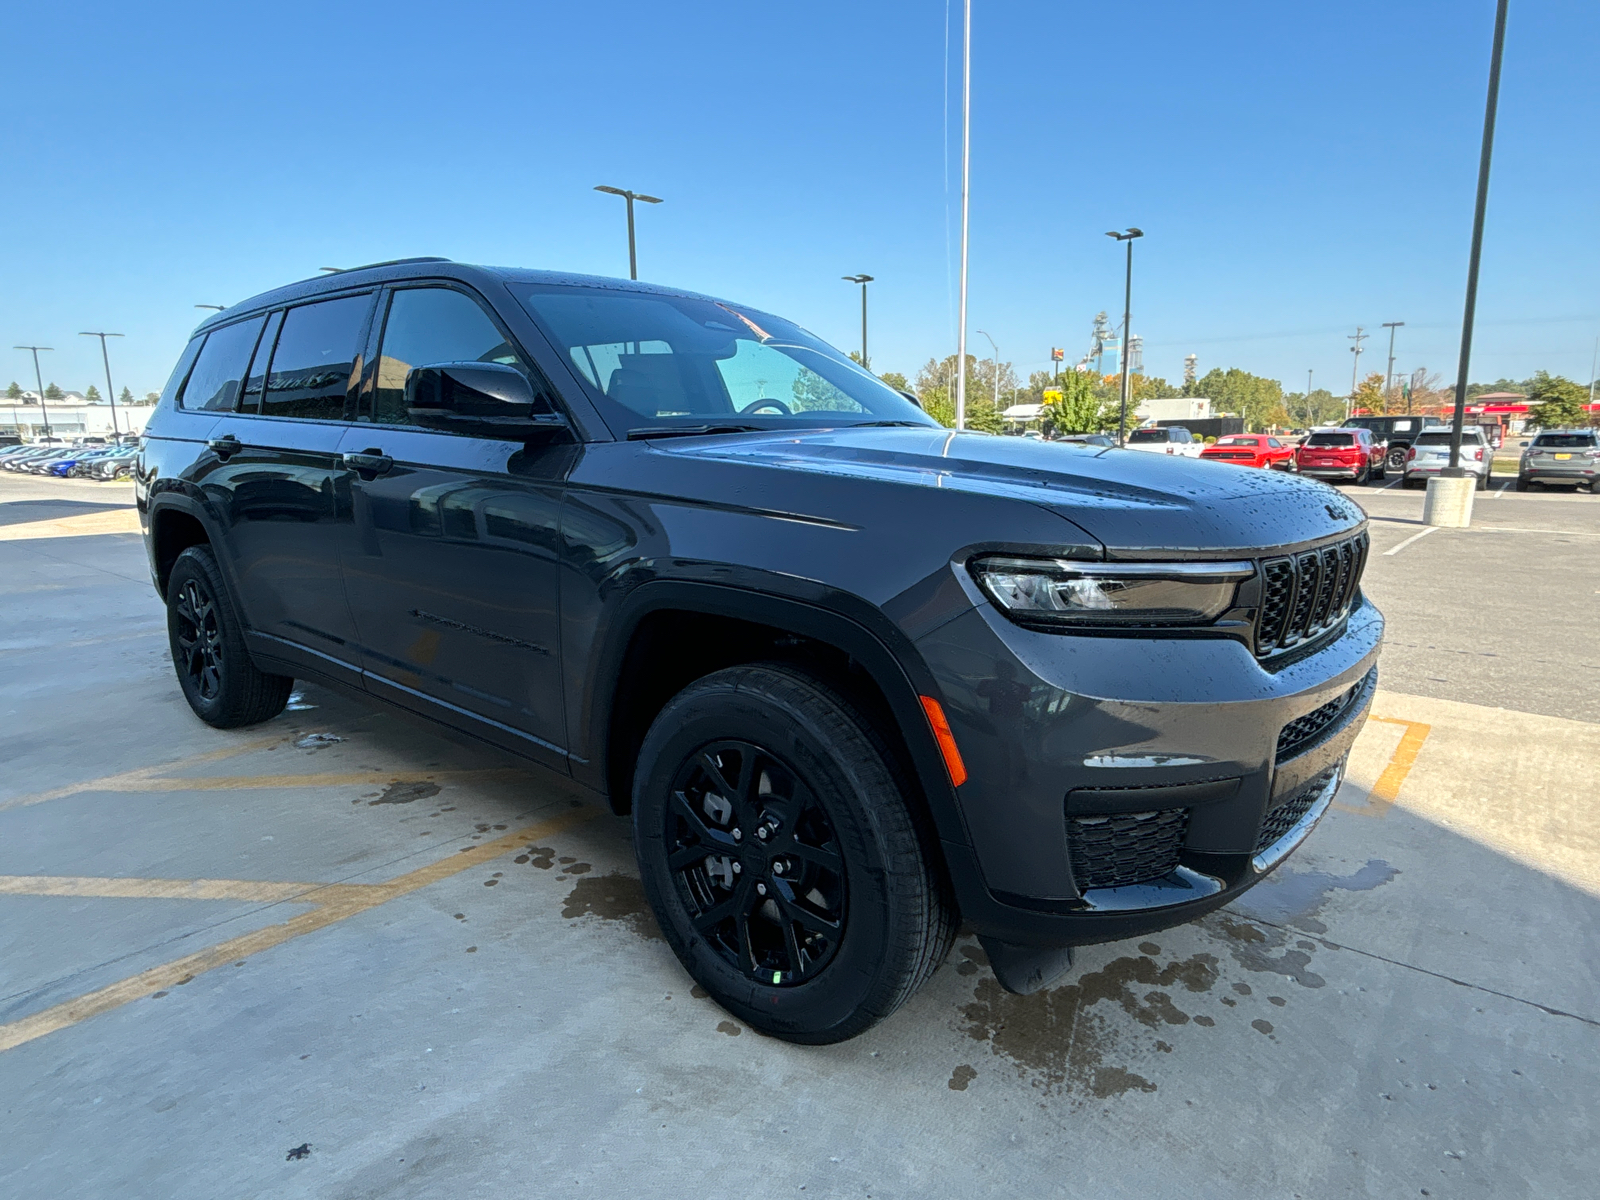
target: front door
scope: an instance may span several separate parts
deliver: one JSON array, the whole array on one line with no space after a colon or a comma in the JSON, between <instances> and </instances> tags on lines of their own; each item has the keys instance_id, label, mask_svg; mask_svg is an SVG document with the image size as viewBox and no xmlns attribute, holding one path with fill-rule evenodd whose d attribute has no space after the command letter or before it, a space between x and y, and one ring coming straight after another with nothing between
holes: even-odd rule
<instances>
[{"instance_id":1,"label":"front door","mask_svg":"<svg viewBox=\"0 0 1600 1200\"><path fill-rule=\"evenodd\" d=\"M343 568L364 658L367 687L374 693L566 770L566 736L560 677L559 602L560 518L565 479L577 452L572 444L533 448L517 443L426 430L411 423L405 402L404 376L413 367L446 362L497 362L524 368L548 397L551 393L529 361L476 298L454 287L426 286L394 290L387 303L375 387L340 447L352 462L362 465L352 485L357 537Z\"/></svg>"}]
</instances>

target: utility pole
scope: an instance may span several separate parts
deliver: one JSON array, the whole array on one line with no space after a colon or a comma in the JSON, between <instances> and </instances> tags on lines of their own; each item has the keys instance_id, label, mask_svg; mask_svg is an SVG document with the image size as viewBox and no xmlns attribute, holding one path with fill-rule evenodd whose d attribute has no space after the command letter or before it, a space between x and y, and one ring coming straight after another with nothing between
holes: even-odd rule
<instances>
[{"instance_id":1,"label":"utility pole","mask_svg":"<svg viewBox=\"0 0 1600 1200\"><path fill-rule=\"evenodd\" d=\"M1352 383L1346 407L1347 420L1353 411L1353 402L1356 391L1359 366L1359 357L1363 350L1361 343L1369 336L1363 332L1363 327L1358 325L1356 335L1347 335L1347 340L1353 340L1354 344L1351 348L1354 355L1352 374Z\"/></svg>"},{"instance_id":2,"label":"utility pole","mask_svg":"<svg viewBox=\"0 0 1600 1200\"><path fill-rule=\"evenodd\" d=\"M1312 399L1311 401L1313 370L1308 368L1308 378L1305 409L1307 427L1309 428L1313 425L1312 418Z\"/></svg>"},{"instance_id":3,"label":"utility pole","mask_svg":"<svg viewBox=\"0 0 1600 1200\"><path fill-rule=\"evenodd\" d=\"M17 346L13 348L32 351L35 368L39 399L46 438L51 438L52 434L48 419L47 403L44 392L38 357L40 351L50 352L54 349L50 347L27 345L29 346Z\"/></svg>"},{"instance_id":4,"label":"utility pole","mask_svg":"<svg viewBox=\"0 0 1600 1200\"><path fill-rule=\"evenodd\" d=\"M114 438L120 440L120 432L117 419L115 403L115 395L109 366L109 362L105 338L110 337L123 337L121 333L85 332L79 336L95 336L99 338L102 348L103 359L107 383L107 396L111 406L111 414Z\"/></svg>"},{"instance_id":5,"label":"utility pole","mask_svg":"<svg viewBox=\"0 0 1600 1200\"><path fill-rule=\"evenodd\" d=\"M1390 330L1390 338L1389 351L1385 381L1384 392L1386 403L1390 391L1395 357L1394 353L1395 329L1404 326L1405 322L1387 322L1382 325Z\"/></svg>"},{"instance_id":6,"label":"utility pole","mask_svg":"<svg viewBox=\"0 0 1600 1200\"><path fill-rule=\"evenodd\" d=\"M861 322L862 326L861 347L862 369L870 370L868 358L868 342L867 338L868 318L867 284L873 281L874 277L864 274L842 277L843 280L861 285Z\"/></svg>"},{"instance_id":7,"label":"utility pole","mask_svg":"<svg viewBox=\"0 0 1600 1200\"><path fill-rule=\"evenodd\" d=\"M622 197L626 200L630 271L630 280L637 280L634 205L635 201L653 204L663 203L662 199L624 189L598 184L593 190Z\"/></svg>"},{"instance_id":8,"label":"utility pole","mask_svg":"<svg viewBox=\"0 0 1600 1200\"><path fill-rule=\"evenodd\" d=\"M1125 306L1121 352L1120 409L1118 446L1126 446L1127 413L1129 397L1129 336L1131 329L1131 292L1132 242L1143 235L1142 229L1130 227L1124 233L1108 231L1106 235L1126 244Z\"/></svg>"},{"instance_id":9,"label":"utility pole","mask_svg":"<svg viewBox=\"0 0 1600 1200\"><path fill-rule=\"evenodd\" d=\"M962 160L958 352L955 411L956 429L965 429L966 407L966 354L968 286L970 150L970 78L971 0L964 0L962 91Z\"/></svg>"},{"instance_id":10,"label":"utility pole","mask_svg":"<svg viewBox=\"0 0 1600 1200\"><path fill-rule=\"evenodd\" d=\"M1448 470L1453 475L1460 475L1460 456L1473 329L1483 230L1485 218L1508 1L1498 0L1487 95L1468 274Z\"/></svg>"}]
</instances>

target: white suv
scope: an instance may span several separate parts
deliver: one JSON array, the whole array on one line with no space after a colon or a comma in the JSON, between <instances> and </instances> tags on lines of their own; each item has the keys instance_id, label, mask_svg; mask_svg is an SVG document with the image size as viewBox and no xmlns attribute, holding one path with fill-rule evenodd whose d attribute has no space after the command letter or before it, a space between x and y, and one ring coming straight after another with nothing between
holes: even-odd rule
<instances>
[{"instance_id":1,"label":"white suv","mask_svg":"<svg viewBox=\"0 0 1600 1200\"><path fill-rule=\"evenodd\" d=\"M1403 478L1404 487L1422 486L1428 476L1437 475L1450 464L1451 429L1435 427L1420 432L1406 454ZM1487 488L1492 466L1493 452L1480 427L1464 427L1463 431L1459 464L1462 469L1476 476L1476 486L1479 491Z\"/></svg>"},{"instance_id":2,"label":"white suv","mask_svg":"<svg viewBox=\"0 0 1600 1200\"><path fill-rule=\"evenodd\" d=\"M1204 440L1191 434L1186 428L1175 426L1136 429L1129 433L1126 443L1128 449L1198 458L1205 447Z\"/></svg>"}]
</instances>

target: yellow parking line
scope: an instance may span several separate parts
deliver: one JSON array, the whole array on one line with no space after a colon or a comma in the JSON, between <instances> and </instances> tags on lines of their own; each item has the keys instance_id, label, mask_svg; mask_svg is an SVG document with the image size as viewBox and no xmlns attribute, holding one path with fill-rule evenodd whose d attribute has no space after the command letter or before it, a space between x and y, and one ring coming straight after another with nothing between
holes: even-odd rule
<instances>
[{"instance_id":1,"label":"yellow parking line","mask_svg":"<svg viewBox=\"0 0 1600 1200\"><path fill-rule=\"evenodd\" d=\"M570 811L443 858L384 883L369 885L329 885L296 898L318 903L311 911L162 965L0 1027L0 1053L167 988L187 983L201 973L243 959L320 929L471 868L482 865L524 843L545 838L601 815L598 809L591 807Z\"/></svg>"},{"instance_id":2,"label":"yellow parking line","mask_svg":"<svg viewBox=\"0 0 1600 1200\"><path fill-rule=\"evenodd\" d=\"M21 522L0 526L0 542L109 534L139 534L141 530L136 508L125 508L25 522Z\"/></svg>"},{"instance_id":3,"label":"yellow parking line","mask_svg":"<svg viewBox=\"0 0 1600 1200\"><path fill-rule=\"evenodd\" d=\"M1405 726L1405 731L1387 766L1380 776L1369 795L1369 810L1376 809L1375 815L1380 815L1393 804L1431 730L1431 725L1397 718L1374 716L1372 720Z\"/></svg>"},{"instance_id":4,"label":"yellow parking line","mask_svg":"<svg viewBox=\"0 0 1600 1200\"><path fill-rule=\"evenodd\" d=\"M43 876L0 876L0 895L13 895L137 899L228 900L278 902L304 897L313 902L322 903L326 889L337 887L365 888L378 885L331 885L323 883L212 879L184 880L128 878Z\"/></svg>"},{"instance_id":5,"label":"yellow parking line","mask_svg":"<svg viewBox=\"0 0 1600 1200\"><path fill-rule=\"evenodd\" d=\"M386 785L398 782L449 782L524 777L526 772L517 768L482 768L415 773L363 771L359 772L210 777L165 776L134 779L98 786L92 790L127 792L240 790L271 788L326 787L353 785Z\"/></svg>"},{"instance_id":6,"label":"yellow parking line","mask_svg":"<svg viewBox=\"0 0 1600 1200\"><path fill-rule=\"evenodd\" d=\"M127 786L152 777L157 771L170 771L221 760L255 750L283 744L293 735L288 733L277 736L251 739L170 762L136 769L90 780L70 784L43 792L0 801L0 811L36 804L88 791L106 791L139 790Z\"/></svg>"}]
</instances>

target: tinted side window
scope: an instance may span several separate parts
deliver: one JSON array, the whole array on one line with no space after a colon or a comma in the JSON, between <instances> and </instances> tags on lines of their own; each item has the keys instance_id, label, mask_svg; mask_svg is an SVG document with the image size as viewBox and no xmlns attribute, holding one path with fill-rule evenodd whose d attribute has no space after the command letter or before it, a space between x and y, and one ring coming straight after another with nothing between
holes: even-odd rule
<instances>
[{"instance_id":1,"label":"tinted side window","mask_svg":"<svg viewBox=\"0 0 1600 1200\"><path fill-rule=\"evenodd\" d=\"M161 394L161 401L165 406L175 403L180 388L187 377L204 342L204 338L196 337L189 342L165 385Z\"/></svg>"},{"instance_id":2,"label":"tinted side window","mask_svg":"<svg viewBox=\"0 0 1600 1200\"><path fill-rule=\"evenodd\" d=\"M259 412L261 397L275 340L282 323L284 313L272 312L267 321L266 327L257 344L244 385L244 396L238 409L243 412Z\"/></svg>"},{"instance_id":3,"label":"tinted side window","mask_svg":"<svg viewBox=\"0 0 1600 1200\"><path fill-rule=\"evenodd\" d=\"M360 378L359 345L372 297L352 296L291 308L285 316L272 358L259 411L265 415L317 420L342 420L347 396Z\"/></svg>"},{"instance_id":4,"label":"tinted side window","mask_svg":"<svg viewBox=\"0 0 1600 1200\"><path fill-rule=\"evenodd\" d=\"M181 406L191 410L233 411L250 354L264 323L263 317L215 329L209 334L182 393Z\"/></svg>"},{"instance_id":5,"label":"tinted side window","mask_svg":"<svg viewBox=\"0 0 1600 1200\"><path fill-rule=\"evenodd\" d=\"M516 351L478 303L463 293L452 289L433 287L400 290L393 294L385 324L378 366L373 421L386 424L412 424L405 400L405 377L412 368L451 362L491 362L526 368Z\"/></svg>"}]
</instances>

